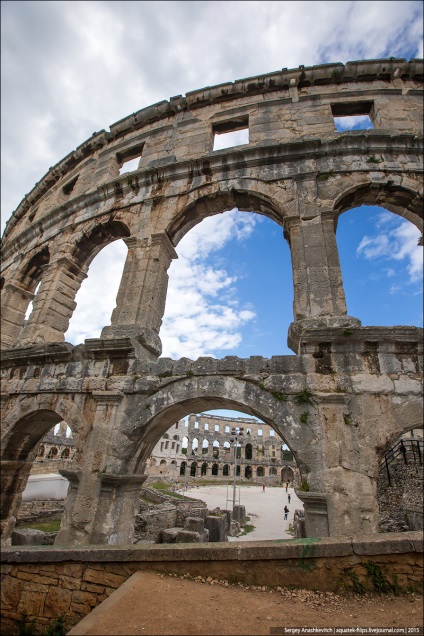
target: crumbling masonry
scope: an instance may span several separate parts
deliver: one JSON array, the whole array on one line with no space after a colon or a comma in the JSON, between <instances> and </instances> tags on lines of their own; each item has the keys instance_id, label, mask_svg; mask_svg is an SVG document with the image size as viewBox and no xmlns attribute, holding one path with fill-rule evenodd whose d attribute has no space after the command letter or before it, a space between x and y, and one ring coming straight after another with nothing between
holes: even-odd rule
<instances>
[{"instance_id":1,"label":"crumbling masonry","mask_svg":"<svg viewBox=\"0 0 424 636\"><path fill-rule=\"evenodd\" d=\"M422 60L389 59L326 65L282 71L190 92L136 112L94 135L47 172L16 209L4 233L2 272L2 521L3 539L7 544L38 441L55 424L64 420L72 428L76 449L71 470L63 471L71 484L57 544L131 543L139 488L146 478L144 465L159 437L174 423L189 413L218 408L238 409L271 425L290 447L309 491L303 493L308 536L362 535L379 531L376 485L379 464L384 448L404 432L422 425L420 334L418 327L362 327L358 319L347 315L335 233L339 214L362 204L380 205L422 228ZM167 271L179 240L202 219L235 207L267 216L279 224L291 251L294 288L294 316L287 339L294 356L182 360L161 359L160 329L167 289ZM129 252L110 325L104 328L100 337L75 347L63 341L75 304L75 296L93 258L108 242L123 238ZM249 144L213 152L213 135L248 127ZM333 117L368 114L374 126L373 130L337 133ZM138 156L138 169L120 176L120 166ZM23 321L30 300L35 304L27 324Z\"/></svg>"}]
</instances>

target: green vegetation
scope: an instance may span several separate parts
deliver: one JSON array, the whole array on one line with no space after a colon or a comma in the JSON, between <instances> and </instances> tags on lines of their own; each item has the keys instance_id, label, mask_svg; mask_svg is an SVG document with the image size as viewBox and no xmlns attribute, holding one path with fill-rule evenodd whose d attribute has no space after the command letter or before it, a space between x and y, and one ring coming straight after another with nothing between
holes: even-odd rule
<instances>
[{"instance_id":1,"label":"green vegetation","mask_svg":"<svg viewBox=\"0 0 424 636\"><path fill-rule=\"evenodd\" d=\"M370 156L367 161L367 163L378 164L381 162L381 159L378 158L374 156Z\"/></svg>"},{"instance_id":2,"label":"green vegetation","mask_svg":"<svg viewBox=\"0 0 424 636\"><path fill-rule=\"evenodd\" d=\"M376 564L369 560L368 562L364 564L368 574L371 578L374 588L378 593L385 594L392 593L397 595L403 591L399 585L397 581L397 577L394 577L393 583L387 578L380 566Z\"/></svg>"},{"instance_id":3,"label":"green vegetation","mask_svg":"<svg viewBox=\"0 0 424 636\"><path fill-rule=\"evenodd\" d=\"M36 521L24 524L17 526L17 530L22 529L32 529L39 530L45 532L58 532L60 528L60 523L61 523L60 519L56 520L53 520L41 522L42 521Z\"/></svg>"},{"instance_id":4,"label":"green vegetation","mask_svg":"<svg viewBox=\"0 0 424 636\"><path fill-rule=\"evenodd\" d=\"M270 394L278 400L281 401L287 401L288 397L288 396L279 391L274 391L270 389L269 389L262 383L258 385L260 389L269 391Z\"/></svg>"},{"instance_id":5,"label":"green vegetation","mask_svg":"<svg viewBox=\"0 0 424 636\"><path fill-rule=\"evenodd\" d=\"M352 582L352 587L353 591L357 594L361 594L365 593L366 589L365 585L364 584L360 582L359 578L356 572L352 571L353 572L349 572L349 576Z\"/></svg>"},{"instance_id":6,"label":"green vegetation","mask_svg":"<svg viewBox=\"0 0 424 636\"><path fill-rule=\"evenodd\" d=\"M334 176L335 176L335 171L333 170L329 170L331 171L320 173L318 177L317 178L318 181L325 181L329 179Z\"/></svg>"},{"instance_id":7,"label":"green vegetation","mask_svg":"<svg viewBox=\"0 0 424 636\"><path fill-rule=\"evenodd\" d=\"M164 495L172 497L178 499L192 499L190 498L180 494L173 491L168 488L170 488L169 484L168 484L161 482L155 482L151 484L148 486L157 490Z\"/></svg>"},{"instance_id":8,"label":"green vegetation","mask_svg":"<svg viewBox=\"0 0 424 636\"><path fill-rule=\"evenodd\" d=\"M301 423L305 423L306 425L309 415L309 413L307 412L303 412L300 416L299 418Z\"/></svg>"},{"instance_id":9,"label":"green vegetation","mask_svg":"<svg viewBox=\"0 0 424 636\"><path fill-rule=\"evenodd\" d=\"M307 389L304 389L295 396L294 401L297 405L304 405L308 404L309 405L313 403L312 397L312 393Z\"/></svg>"},{"instance_id":10,"label":"green vegetation","mask_svg":"<svg viewBox=\"0 0 424 636\"><path fill-rule=\"evenodd\" d=\"M243 526L242 531L239 536L244 536L254 531L255 530L255 526L252 524L246 523L244 527ZM251 521L251 518L248 516L246 516L246 522Z\"/></svg>"},{"instance_id":11,"label":"green vegetation","mask_svg":"<svg viewBox=\"0 0 424 636\"><path fill-rule=\"evenodd\" d=\"M302 479L301 483L298 489L300 491L307 492L311 489L310 488L308 481L304 479Z\"/></svg>"},{"instance_id":12,"label":"green vegetation","mask_svg":"<svg viewBox=\"0 0 424 636\"><path fill-rule=\"evenodd\" d=\"M354 330L350 328L347 328L343 330L343 335L347 337L352 336L354 334Z\"/></svg>"}]
</instances>

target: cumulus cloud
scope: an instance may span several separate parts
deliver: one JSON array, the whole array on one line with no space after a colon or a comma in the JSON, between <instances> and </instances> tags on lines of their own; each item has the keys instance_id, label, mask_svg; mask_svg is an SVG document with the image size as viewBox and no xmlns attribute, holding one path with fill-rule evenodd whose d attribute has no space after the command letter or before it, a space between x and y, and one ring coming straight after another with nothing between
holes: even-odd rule
<instances>
[{"instance_id":1,"label":"cumulus cloud","mask_svg":"<svg viewBox=\"0 0 424 636\"><path fill-rule=\"evenodd\" d=\"M97 131L133 112L158 101L202 87L273 71L285 67L393 56L410 57L422 55L422 3L417 1L392 2L364 1L272 2L205 1L121 2L99 0L90 2L64 0L60 2L28 1L2 3L2 170L3 222L49 167Z\"/></svg>"},{"instance_id":2,"label":"cumulus cloud","mask_svg":"<svg viewBox=\"0 0 424 636\"><path fill-rule=\"evenodd\" d=\"M251 235L255 224L261 220L252 214L233 211L206 219L187 234L178 245L178 260L174 261L169 270L169 284L163 324L160 334L163 345L163 355L175 358L183 356L195 358L204 355L215 355L217 351L233 350L240 344L242 337L240 329L255 317L254 309L250 306L240 305L237 292L237 276L229 274L225 268L217 266L222 259L219 254L231 241L243 241ZM111 314L114 307L127 252L124 241L116 241L103 249L90 265L87 279L83 283L76 297L77 306L64 339L74 344L82 343L84 339L100 337L101 329L110 323Z\"/></svg>"},{"instance_id":3,"label":"cumulus cloud","mask_svg":"<svg viewBox=\"0 0 424 636\"><path fill-rule=\"evenodd\" d=\"M399 265L396 269L405 268L407 275L407 281L412 284L421 282L423 277L423 248L417 245L420 234L419 230L408 221L399 221L389 213L382 213L376 217L376 225L379 229L379 233L371 236L365 235L361 240L356 250L357 256L362 257L370 261L399 261ZM395 267L382 267L388 277L395 276ZM396 283L391 287L392 293L402 288Z\"/></svg>"},{"instance_id":4,"label":"cumulus cloud","mask_svg":"<svg viewBox=\"0 0 424 636\"><path fill-rule=\"evenodd\" d=\"M184 357L195 358L208 355L213 356L216 352L234 349L240 344L242 337L240 329L255 317L255 311L249 306L241 306L237 297L237 276L231 274L224 268L215 267L219 260L219 253L231 240L242 241L250 236L258 219L253 215L233 210L224 214L206 219L187 234L178 245L178 259L172 263L169 272L169 285L163 325L160 333L163 345L163 355L175 358Z\"/></svg>"}]
</instances>

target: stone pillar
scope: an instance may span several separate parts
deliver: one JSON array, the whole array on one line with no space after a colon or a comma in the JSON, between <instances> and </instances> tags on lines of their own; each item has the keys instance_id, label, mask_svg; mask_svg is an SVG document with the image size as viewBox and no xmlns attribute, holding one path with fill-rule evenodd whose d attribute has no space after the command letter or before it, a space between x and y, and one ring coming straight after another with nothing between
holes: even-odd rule
<instances>
[{"instance_id":1,"label":"stone pillar","mask_svg":"<svg viewBox=\"0 0 424 636\"><path fill-rule=\"evenodd\" d=\"M23 346L39 343L64 341L64 335L68 328L70 319L76 306L75 296L87 274L67 257L63 257L46 265L39 290L34 300L33 310L30 317L19 338L18 345Z\"/></svg>"},{"instance_id":2,"label":"stone pillar","mask_svg":"<svg viewBox=\"0 0 424 636\"><path fill-rule=\"evenodd\" d=\"M286 229L288 235L291 251L294 291L294 322L289 327L288 343L292 350L298 353L301 334L305 329L318 328L340 328L357 327L361 324L359 320L346 315L347 310L335 233L335 219L333 213L304 219L289 219Z\"/></svg>"},{"instance_id":3,"label":"stone pillar","mask_svg":"<svg viewBox=\"0 0 424 636\"><path fill-rule=\"evenodd\" d=\"M341 316L346 314L346 305L335 234L334 217L330 216L316 216L312 219L303 220L299 219L290 220L287 230L289 237L293 270L294 292L294 320L300 320L331 316Z\"/></svg>"},{"instance_id":4,"label":"stone pillar","mask_svg":"<svg viewBox=\"0 0 424 636\"><path fill-rule=\"evenodd\" d=\"M316 409L316 417L322 432L321 451L307 478L310 485L310 492L296 491L305 505L305 521L307 536L360 536L378 533L379 511L377 496L376 469L379 464L379 458L375 448L365 441L366 436L360 424L349 411L349 402L350 398L348 394L329 394L320 397Z\"/></svg>"},{"instance_id":5,"label":"stone pillar","mask_svg":"<svg viewBox=\"0 0 424 636\"><path fill-rule=\"evenodd\" d=\"M118 475L105 473L100 475L101 486L97 511L90 543L95 544L124 545L131 544L134 536L134 524L139 505L139 495L142 485L147 479L149 475Z\"/></svg>"},{"instance_id":6,"label":"stone pillar","mask_svg":"<svg viewBox=\"0 0 424 636\"><path fill-rule=\"evenodd\" d=\"M22 492L24 491L32 466L32 462L21 461L17 460L1 460L1 546L10 545L11 537L16 521L17 515L22 498Z\"/></svg>"},{"instance_id":7,"label":"stone pillar","mask_svg":"<svg viewBox=\"0 0 424 636\"><path fill-rule=\"evenodd\" d=\"M62 519L61 529L56 538L55 545L79 545L90 544L94 542L93 537L105 536L105 523L109 523L113 528L113 519L100 520L97 511L101 504L102 494L102 476L105 472L109 455L117 420L120 415L119 406L124 394L112 391L92 392L96 403L96 410L91 430L84 447L84 452L81 458L81 464L72 471L68 471L64 476L70 480L71 488L65 506L65 514ZM101 529L96 528L96 524L100 524Z\"/></svg>"},{"instance_id":8,"label":"stone pillar","mask_svg":"<svg viewBox=\"0 0 424 636\"><path fill-rule=\"evenodd\" d=\"M2 309L1 316L1 348L6 349L12 347L18 338L24 325L25 316L29 303L34 299L34 294L14 283L7 283L4 288L1 295L1 305Z\"/></svg>"},{"instance_id":9,"label":"stone pillar","mask_svg":"<svg viewBox=\"0 0 424 636\"><path fill-rule=\"evenodd\" d=\"M112 314L111 325L104 328L101 337L107 339L123 337L130 337L140 344L142 349L138 351L138 355L143 355L149 359L154 359L161 355L162 349L159 333L165 308L166 296L168 281L168 269L172 259L178 258L175 249L166 233L152 234L150 243L135 238L127 239L128 253L126 262L117 297L117 305Z\"/></svg>"}]
</instances>

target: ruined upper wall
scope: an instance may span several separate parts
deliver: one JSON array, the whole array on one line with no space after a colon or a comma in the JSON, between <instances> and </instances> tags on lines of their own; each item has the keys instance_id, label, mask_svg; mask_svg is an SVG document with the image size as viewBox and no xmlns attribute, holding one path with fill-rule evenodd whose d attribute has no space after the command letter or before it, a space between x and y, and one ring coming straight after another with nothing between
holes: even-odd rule
<instances>
[{"instance_id":1,"label":"ruined upper wall","mask_svg":"<svg viewBox=\"0 0 424 636\"><path fill-rule=\"evenodd\" d=\"M64 209L69 218L73 216L76 202L81 196L94 193L101 198L101 187L113 181L119 190L119 172L122 162L140 156L139 169L155 172L158 168L187 159L195 159L212 153L214 132L232 125L249 128L249 147L289 142L304 138L324 139L338 134L334 124L333 113L356 114L368 109L376 129L420 134L422 130L422 104L423 60L390 59L384 60L369 60L285 70L193 91L147 107L111 125L110 130L96 133L48 171L22 201L8 222L4 235L8 241L37 224L39 233L43 233L42 220L51 210Z\"/></svg>"}]
</instances>

